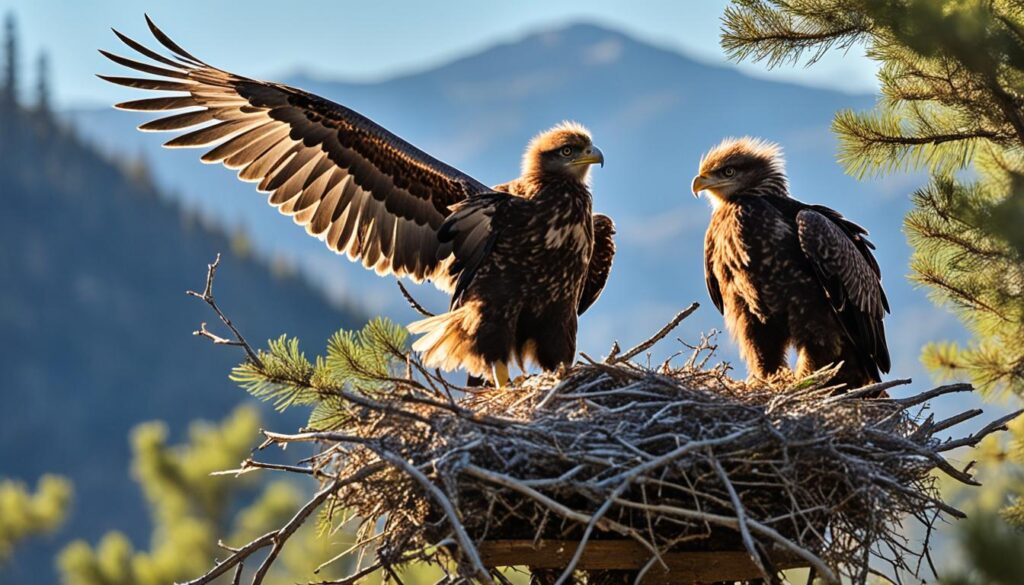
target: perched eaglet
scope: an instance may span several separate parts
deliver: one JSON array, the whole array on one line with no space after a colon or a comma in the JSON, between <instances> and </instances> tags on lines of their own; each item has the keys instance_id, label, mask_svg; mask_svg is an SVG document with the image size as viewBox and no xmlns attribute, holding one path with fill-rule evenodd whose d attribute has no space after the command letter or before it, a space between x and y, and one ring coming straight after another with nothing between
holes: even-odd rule
<instances>
[{"instance_id":1,"label":"perched eaglet","mask_svg":"<svg viewBox=\"0 0 1024 585\"><path fill-rule=\"evenodd\" d=\"M757 139L745 138L725 140L705 155L691 186L695 196L705 190L714 209L705 238L705 275L709 295L726 320L726 324L753 376L763 378L785 367L787 350L792 345L798 350L797 375L802 376L830 364L843 364L834 383L845 383L849 389L880 381L880 372L889 372L890 362L882 320L889 308L866 230L825 206L805 204L790 197L780 147Z\"/></svg>"},{"instance_id":2,"label":"perched eaglet","mask_svg":"<svg viewBox=\"0 0 1024 585\"><path fill-rule=\"evenodd\" d=\"M392 274L418 282L429 281L452 295L450 312L409 325L411 331L424 334L413 344L429 367L463 368L475 375L492 377L497 386L508 383L508 362L535 363L548 371L574 359L578 316L597 299L606 281L614 254L613 225L608 217L593 214L588 181L589 166L604 161L584 127L567 122L535 137L525 154L521 178L493 189L437 160L358 113L320 97L284 85L242 77L205 64L172 41L146 17L152 34L172 54L164 56L115 31L124 43L151 61L142 62L104 51L104 56L124 66L156 77L100 77L116 84L172 94L117 104L119 110L176 112L139 126L142 131L187 131L164 144L168 147L208 147L200 160L238 170L239 179L258 183L258 189L269 194L268 202L337 252L383 275Z\"/></svg>"}]
</instances>

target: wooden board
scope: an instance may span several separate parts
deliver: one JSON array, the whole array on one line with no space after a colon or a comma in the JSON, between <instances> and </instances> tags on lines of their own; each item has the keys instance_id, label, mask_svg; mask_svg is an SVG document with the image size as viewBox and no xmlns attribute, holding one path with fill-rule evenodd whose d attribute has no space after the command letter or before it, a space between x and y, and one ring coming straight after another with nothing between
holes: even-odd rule
<instances>
[{"instance_id":1,"label":"wooden board","mask_svg":"<svg viewBox=\"0 0 1024 585\"><path fill-rule=\"evenodd\" d=\"M672 552L661 555L669 571L657 564L650 569L643 580L644 584L661 585L755 579L761 576L750 557L745 551L710 551L706 552ZM483 564L488 567L527 566L537 569L560 569L566 567L574 554L578 543L569 541L544 541L537 545L531 540L484 541L478 548ZM622 540L589 541L576 568L582 570L639 570L651 559L651 553L637 542ZM772 559L777 569L788 569L807 565L790 557Z\"/></svg>"}]
</instances>

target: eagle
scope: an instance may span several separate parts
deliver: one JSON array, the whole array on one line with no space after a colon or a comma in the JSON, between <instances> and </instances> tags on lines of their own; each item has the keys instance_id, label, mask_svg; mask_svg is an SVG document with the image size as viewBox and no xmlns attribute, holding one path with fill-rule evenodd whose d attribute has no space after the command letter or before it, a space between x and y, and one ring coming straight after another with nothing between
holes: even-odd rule
<instances>
[{"instance_id":1,"label":"eagle","mask_svg":"<svg viewBox=\"0 0 1024 585\"><path fill-rule=\"evenodd\" d=\"M823 367L842 363L833 381L850 389L880 381L880 375L891 368L882 319L890 310L867 231L828 207L804 203L791 197L780 146L757 138L726 139L703 156L691 187L695 197L705 191L713 209L704 242L705 276L709 296L724 318L752 377L766 378L786 367L788 347L795 347L798 354L796 374L802 377Z\"/></svg>"},{"instance_id":2,"label":"eagle","mask_svg":"<svg viewBox=\"0 0 1024 585\"><path fill-rule=\"evenodd\" d=\"M206 64L175 43L146 16L149 30L169 54L161 54L115 30L115 35L147 61L99 51L113 62L149 76L98 76L106 81L129 87L170 93L116 104L119 110L171 113L138 126L141 131L185 131L163 145L172 148L204 147L201 161L237 170L240 180L257 183L258 191L269 193L268 202L330 248L380 274L407 278L417 283L429 281L452 296L450 311L408 325L411 332L423 334L413 345L428 367L461 368L476 376L489 377L497 387L509 384L508 364L515 362L551 370L574 359L578 316L595 302L607 281L614 252L614 225L609 217L593 213L589 179L590 167L605 160L584 126L567 121L533 138L523 158L521 177L494 189L429 155L364 116L344 106L287 85L248 78Z\"/></svg>"}]
</instances>

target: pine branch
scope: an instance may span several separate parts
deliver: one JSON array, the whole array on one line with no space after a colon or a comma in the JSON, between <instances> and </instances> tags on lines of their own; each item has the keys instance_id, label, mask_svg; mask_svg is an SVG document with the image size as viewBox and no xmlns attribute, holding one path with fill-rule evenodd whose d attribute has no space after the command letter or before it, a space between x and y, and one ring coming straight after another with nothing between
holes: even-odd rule
<instances>
[{"instance_id":1,"label":"pine branch","mask_svg":"<svg viewBox=\"0 0 1024 585\"><path fill-rule=\"evenodd\" d=\"M768 69L787 63L797 63L809 50L814 52L806 61L806 65L812 65L832 49L846 50L863 37L869 30L865 22L844 18L844 14L831 11L825 2L808 2L801 9L793 3L786 3L779 0L737 0L724 11L721 44L730 59L737 61L748 59L766 62Z\"/></svg>"}]
</instances>

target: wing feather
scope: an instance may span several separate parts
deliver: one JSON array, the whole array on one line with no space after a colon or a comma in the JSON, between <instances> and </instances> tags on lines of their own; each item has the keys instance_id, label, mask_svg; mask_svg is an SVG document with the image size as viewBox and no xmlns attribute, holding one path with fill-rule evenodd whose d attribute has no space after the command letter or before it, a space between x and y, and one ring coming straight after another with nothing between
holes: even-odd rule
<instances>
[{"instance_id":1,"label":"wing feather","mask_svg":"<svg viewBox=\"0 0 1024 585\"><path fill-rule=\"evenodd\" d=\"M218 142L224 138L246 129L253 125L253 120L240 119L220 122L179 136L164 143L166 148L180 148L206 146Z\"/></svg>"},{"instance_id":2,"label":"wing feather","mask_svg":"<svg viewBox=\"0 0 1024 585\"><path fill-rule=\"evenodd\" d=\"M614 223L610 217L602 214L594 214L594 247L579 304L577 314L582 315L597 300L604 288L610 274L616 249L614 241L615 229Z\"/></svg>"},{"instance_id":3,"label":"wing feather","mask_svg":"<svg viewBox=\"0 0 1024 585\"><path fill-rule=\"evenodd\" d=\"M862 237L866 232L851 222L846 222L857 229L837 223L822 213L819 206L800 211L796 216L800 246L845 328L867 363L875 364L881 372L889 372L890 359L884 333L883 318L888 311L888 305L881 285L880 270L870 251L870 244Z\"/></svg>"},{"instance_id":4,"label":"wing feather","mask_svg":"<svg viewBox=\"0 0 1024 585\"><path fill-rule=\"evenodd\" d=\"M216 119L216 111L211 109L203 109L205 110L192 111L174 115L154 120L143 124L137 128L141 131L166 131L183 129L210 122Z\"/></svg>"},{"instance_id":5,"label":"wing feather","mask_svg":"<svg viewBox=\"0 0 1024 585\"><path fill-rule=\"evenodd\" d=\"M433 158L363 116L343 106L285 85L246 78L208 65L175 43L147 17L148 28L169 55L164 55L114 30L118 38L144 60L100 51L114 63L150 77L99 76L112 83L140 89L176 93L172 95L122 102L119 109L167 114L139 127L146 131L186 131L165 143L169 147L209 147L200 160L238 170L239 179L258 183L258 189L271 193L267 201L336 251L380 273L409 277L418 282L430 279L447 291L452 285L444 255L451 247L438 241L438 232L452 205L491 191L474 179Z\"/></svg>"},{"instance_id":6,"label":"wing feather","mask_svg":"<svg viewBox=\"0 0 1024 585\"><path fill-rule=\"evenodd\" d=\"M500 220L508 217L499 212L502 207L506 209L527 200L499 192L488 195L478 196L454 206L452 214L447 218L439 231L439 241L450 245L455 259L448 266L448 276L455 281L451 304L452 310L462 305L462 296L468 288L484 260L490 253L498 236L502 232Z\"/></svg>"}]
</instances>

